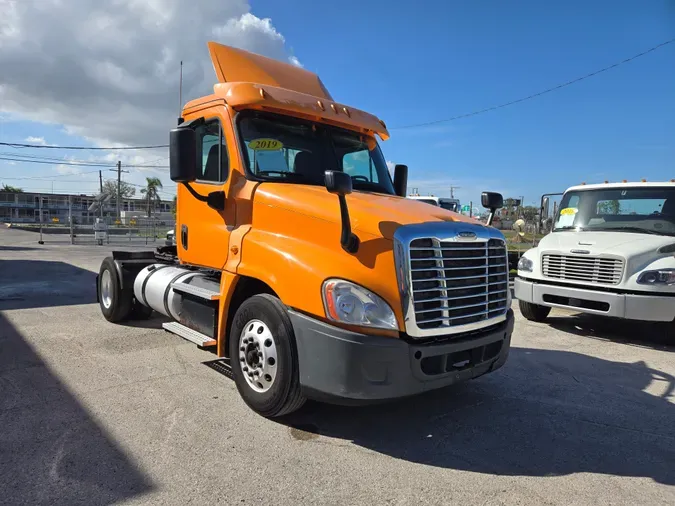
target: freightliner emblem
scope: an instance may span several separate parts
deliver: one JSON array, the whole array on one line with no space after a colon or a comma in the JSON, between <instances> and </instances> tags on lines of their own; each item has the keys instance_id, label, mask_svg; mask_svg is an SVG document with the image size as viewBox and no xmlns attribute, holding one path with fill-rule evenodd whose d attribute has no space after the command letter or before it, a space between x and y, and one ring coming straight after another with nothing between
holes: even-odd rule
<instances>
[{"instance_id":1,"label":"freightliner emblem","mask_svg":"<svg viewBox=\"0 0 675 506\"><path fill-rule=\"evenodd\" d=\"M468 231L458 232L458 236L463 239L474 239L476 238L476 234L473 232Z\"/></svg>"}]
</instances>

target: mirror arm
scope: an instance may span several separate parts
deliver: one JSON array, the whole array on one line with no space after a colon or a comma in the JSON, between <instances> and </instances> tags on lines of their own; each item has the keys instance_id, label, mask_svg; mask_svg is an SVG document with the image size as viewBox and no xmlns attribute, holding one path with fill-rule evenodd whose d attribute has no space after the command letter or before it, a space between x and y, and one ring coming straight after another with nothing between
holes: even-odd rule
<instances>
[{"instance_id":1,"label":"mirror arm","mask_svg":"<svg viewBox=\"0 0 675 506\"><path fill-rule=\"evenodd\" d=\"M202 202L207 202L208 200L208 196L204 196L196 192L191 186L188 182L183 182L185 183L182 183L188 190L193 197Z\"/></svg>"},{"instance_id":2,"label":"mirror arm","mask_svg":"<svg viewBox=\"0 0 675 506\"><path fill-rule=\"evenodd\" d=\"M194 129L202 125L206 122L204 117L199 117L192 120L186 122L181 118L179 119L183 120L179 122L178 127L179 128L184 129L182 128L187 128Z\"/></svg>"},{"instance_id":3,"label":"mirror arm","mask_svg":"<svg viewBox=\"0 0 675 506\"><path fill-rule=\"evenodd\" d=\"M341 234L341 247L347 252L353 254L357 252L360 244L359 238L351 232L351 225L345 195L338 195L339 201L342 227Z\"/></svg>"},{"instance_id":4,"label":"mirror arm","mask_svg":"<svg viewBox=\"0 0 675 506\"><path fill-rule=\"evenodd\" d=\"M211 192L205 196L198 193L194 190L189 183L186 182L181 184L183 184L194 198L202 202L206 202L208 206L218 211L223 211L225 208L225 193L222 191L217 191Z\"/></svg>"},{"instance_id":5,"label":"mirror arm","mask_svg":"<svg viewBox=\"0 0 675 506\"><path fill-rule=\"evenodd\" d=\"M491 226L496 212L496 210L495 208L491 208L487 220L487 226Z\"/></svg>"}]
</instances>

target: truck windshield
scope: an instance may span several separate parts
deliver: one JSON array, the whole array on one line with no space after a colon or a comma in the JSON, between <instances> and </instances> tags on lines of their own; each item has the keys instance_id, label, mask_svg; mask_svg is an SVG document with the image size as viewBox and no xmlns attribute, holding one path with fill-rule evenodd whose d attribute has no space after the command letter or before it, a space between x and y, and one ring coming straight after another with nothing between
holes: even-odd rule
<instances>
[{"instance_id":1,"label":"truck windshield","mask_svg":"<svg viewBox=\"0 0 675 506\"><path fill-rule=\"evenodd\" d=\"M456 212L458 211L458 204L456 201L444 199L440 199L439 202L440 206L444 209Z\"/></svg>"},{"instance_id":2,"label":"truck windshield","mask_svg":"<svg viewBox=\"0 0 675 506\"><path fill-rule=\"evenodd\" d=\"M627 187L623 188L595 189L566 192L562 198L555 222L554 232L564 230L633 232L649 234L675 235L675 187Z\"/></svg>"},{"instance_id":3,"label":"truck windshield","mask_svg":"<svg viewBox=\"0 0 675 506\"><path fill-rule=\"evenodd\" d=\"M414 199L420 202L426 203L434 206L438 206L438 204L435 200L431 199Z\"/></svg>"},{"instance_id":4,"label":"truck windshield","mask_svg":"<svg viewBox=\"0 0 675 506\"><path fill-rule=\"evenodd\" d=\"M342 171L352 176L354 190L374 192L394 195L394 189L384 158L377 143L373 137L330 126L276 114L243 111L238 119L238 130L248 172L259 179L269 181L324 186L324 171L329 170Z\"/></svg>"}]
</instances>

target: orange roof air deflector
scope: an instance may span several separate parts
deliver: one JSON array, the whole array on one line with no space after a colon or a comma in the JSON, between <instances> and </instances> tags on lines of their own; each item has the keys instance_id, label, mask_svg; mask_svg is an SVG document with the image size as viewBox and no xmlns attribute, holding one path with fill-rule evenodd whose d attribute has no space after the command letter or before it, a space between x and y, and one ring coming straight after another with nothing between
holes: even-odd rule
<instances>
[{"instance_id":1,"label":"orange roof air deflector","mask_svg":"<svg viewBox=\"0 0 675 506\"><path fill-rule=\"evenodd\" d=\"M333 99L321 81L318 75L294 65L269 58L257 54L209 41L208 46L214 69L220 83L233 82L247 82L273 86L311 95L328 100Z\"/></svg>"}]
</instances>

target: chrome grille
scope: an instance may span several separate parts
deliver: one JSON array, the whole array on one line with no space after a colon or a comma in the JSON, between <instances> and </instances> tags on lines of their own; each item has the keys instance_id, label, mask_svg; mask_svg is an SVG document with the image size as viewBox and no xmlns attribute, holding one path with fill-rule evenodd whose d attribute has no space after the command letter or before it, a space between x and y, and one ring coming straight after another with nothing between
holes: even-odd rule
<instances>
[{"instance_id":1,"label":"chrome grille","mask_svg":"<svg viewBox=\"0 0 675 506\"><path fill-rule=\"evenodd\" d=\"M620 283L623 273L624 263L623 259L549 254L542 255L542 270L545 277L563 280L583 281L587 282L605 284L611 284L615 285Z\"/></svg>"},{"instance_id":2,"label":"chrome grille","mask_svg":"<svg viewBox=\"0 0 675 506\"><path fill-rule=\"evenodd\" d=\"M505 314L507 310L508 290L508 264L505 243L498 239L465 242L455 241L444 241L428 238L411 240L409 251L409 269L411 281L411 298L416 327L421 330L439 330L448 329L448 333L455 332L454 328L486 321Z\"/></svg>"}]
</instances>

